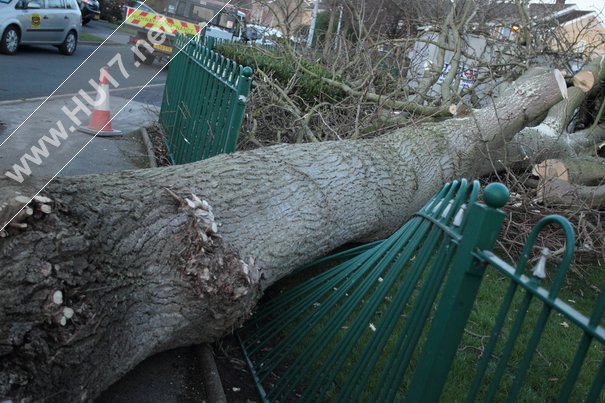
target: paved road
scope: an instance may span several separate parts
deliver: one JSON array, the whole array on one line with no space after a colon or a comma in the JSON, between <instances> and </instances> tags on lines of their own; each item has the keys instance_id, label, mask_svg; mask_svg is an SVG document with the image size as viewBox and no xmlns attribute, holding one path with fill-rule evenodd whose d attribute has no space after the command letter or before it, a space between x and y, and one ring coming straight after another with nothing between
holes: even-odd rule
<instances>
[{"instance_id":1,"label":"paved road","mask_svg":"<svg viewBox=\"0 0 605 403\"><path fill-rule=\"evenodd\" d=\"M107 42L101 46L79 42L77 53L70 57L62 55L53 46L22 46L16 56L0 55L0 69L2 76L9 79L0 80L0 101L30 98L46 97L51 94L76 94L79 90L94 91L88 80L99 81L99 68L108 64L113 64L110 73L118 85L117 89L112 88L112 93L122 97L132 97L151 79L150 88L143 90L136 100L160 106L166 72L160 70L162 65L155 62L153 66L135 65L132 52L126 42L128 38L124 33L115 33L110 39L111 43ZM113 26L104 22L92 21L83 31L102 37L108 37L113 31ZM121 61L122 70L119 65Z\"/></svg>"}]
</instances>

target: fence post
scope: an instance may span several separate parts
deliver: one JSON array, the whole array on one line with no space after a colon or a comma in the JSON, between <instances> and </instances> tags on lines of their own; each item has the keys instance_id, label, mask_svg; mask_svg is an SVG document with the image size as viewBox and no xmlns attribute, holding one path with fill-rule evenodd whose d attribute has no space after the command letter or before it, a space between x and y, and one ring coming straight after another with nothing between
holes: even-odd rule
<instances>
[{"instance_id":1,"label":"fence post","mask_svg":"<svg viewBox=\"0 0 605 403\"><path fill-rule=\"evenodd\" d=\"M205 45L207 49L212 50L214 49L215 42L215 38L206 36L205 39Z\"/></svg>"},{"instance_id":2,"label":"fence post","mask_svg":"<svg viewBox=\"0 0 605 403\"><path fill-rule=\"evenodd\" d=\"M181 70L187 69L185 60L187 53L184 47L186 43L186 37L181 34L177 33L173 43L173 49L171 59L170 70L173 74L168 74L165 84L159 118L159 122L163 128L166 135L164 141L167 145L169 159L174 163L175 157L175 147L168 146L175 139L175 126L178 119L178 103L182 96L186 82L185 77ZM183 52L179 53L182 48Z\"/></svg>"},{"instance_id":3,"label":"fence post","mask_svg":"<svg viewBox=\"0 0 605 403\"><path fill-rule=\"evenodd\" d=\"M246 66L246 67L241 68L238 80L236 92L234 94L234 101L235 105L232 110L228 121L227 138L224 147L223 152L228 153L235 151L243 119L248 96L249 94L252 80L253 70L251 67Z\"/></svg>"},{"instance_id":4,"label":"fence post","mask_svg":"<svg viewBox=\"0 0 605 403\"><path fill-rule=\"evenodd\" d=\"M468 217L462 232L462 237L452 261L451 270L449 274L422 353L405 401L416 402L424 401L431 402L438 401L441 394L480 285L486 264L476 259L473 253L476 249L491 250L495 243L505 215L500 209L508 202L509 193L507 188L498 182L487 186L484 193L486 205L475 202L467 211Z\"/></svg>"}]
</instances>

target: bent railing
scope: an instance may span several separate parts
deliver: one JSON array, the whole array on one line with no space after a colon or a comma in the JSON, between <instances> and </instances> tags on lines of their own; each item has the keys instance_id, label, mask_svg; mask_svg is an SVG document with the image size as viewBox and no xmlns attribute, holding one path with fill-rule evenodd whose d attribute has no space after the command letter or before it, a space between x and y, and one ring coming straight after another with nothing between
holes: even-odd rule
<instances>
[{"instance_id":1,"label":"bent railing","mask_svg":"<svg viewBox=\"0 0 605 403\"><path fill-rule=\"evenodd\" d=\"M485 191L485 204L478 203L479 184L460 181L447 185L397 232L384 241L338 254L333 258L343 262L304 281L262 304L257 313L238 333L243 348L263 401L376 401L380 402L401 401L419 402L452 401L450 396L443 396L444 389L468 396L467 401L516 401L530 393L533 387L523 384L534 357L547 317L556 311L582 329L583 335L565 381L557 393L536 398L579 398L571 392L591 345L603 351L604 329L600 326L605 300L602 291L591 318L587 318L556 297L573 253L574 239L570 224L560 216L550 216L541 221L534 230L515 269L491 253L505 214L499 209L507 202L508 192L501 184L491 184ZM462 381L455 376L463 342L473 321L483 320L480 289L486 269L491 276L497 273L511 283L503 298L500 313L488 319L494 322L481 358L474 361L476 376L465 376ZM534 272L528 276L523 274L537 234L545 225L559 225L564 231L566 246L552 284L548 290L539 286L546 258L541 257ZM519 345L519 335L531 302L541 304L528 340ZM595 400L601 393L605 370L602 363L594 370L593 385L581 399ZM548 390L554 391L549 379L545 373Z\"/></svg>"}]
</instances>

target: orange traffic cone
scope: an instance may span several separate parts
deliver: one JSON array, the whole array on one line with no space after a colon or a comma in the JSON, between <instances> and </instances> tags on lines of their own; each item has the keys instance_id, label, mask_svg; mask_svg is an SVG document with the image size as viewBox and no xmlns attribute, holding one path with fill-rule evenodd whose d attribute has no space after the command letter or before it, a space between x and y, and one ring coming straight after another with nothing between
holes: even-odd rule
<instances>
[{"instance_id":1,"label":"orange traffic cone","mask_svg":"<svg viewBox=\"0 0 605 403\"><path fill-rule=\"evenodd\" d=\"M114 130L111 125L111 121L109 99L109 94L108 67L102 67L99 82L99 86L95 103L94 102L95 107L93 110L90 121L87 127L79 127L79 130L84 133L102 136L120 135L122 132L118 130Z\"/></svg>"}]
</instances>

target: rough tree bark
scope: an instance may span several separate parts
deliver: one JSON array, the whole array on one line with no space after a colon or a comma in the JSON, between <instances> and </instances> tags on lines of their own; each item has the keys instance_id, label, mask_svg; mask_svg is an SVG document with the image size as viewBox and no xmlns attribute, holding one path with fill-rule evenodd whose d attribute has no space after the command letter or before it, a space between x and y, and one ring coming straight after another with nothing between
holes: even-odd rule
<instances>
[{"instance_id":1,"label":"rough tree bark","mask_svg":"<svg viewBox=\"0 0 605 403\"><path fill-rule=\"evenodd\" d=\"M403 129L376 139L279 146L218 157L189 165L84 177L61 178L50 184L44 193L54 201L52 214L35 214L27 219L25 229L8 228L8 237L0 239L0 396L15 400L88 401L150 354L174 347L215 340L239 325L250 313L264 289L296 268L347 242L386 235L396 228L448 179L462 176L477 177L493 169L488 156L504 148L518 132L563 99L553 71L545 72L518 80L491 108L476 111L469 117ZM11 194L10 185L3 184L1 196ZM597 79L604 78L599 69Z\"/></svg>"}]
</instances>

